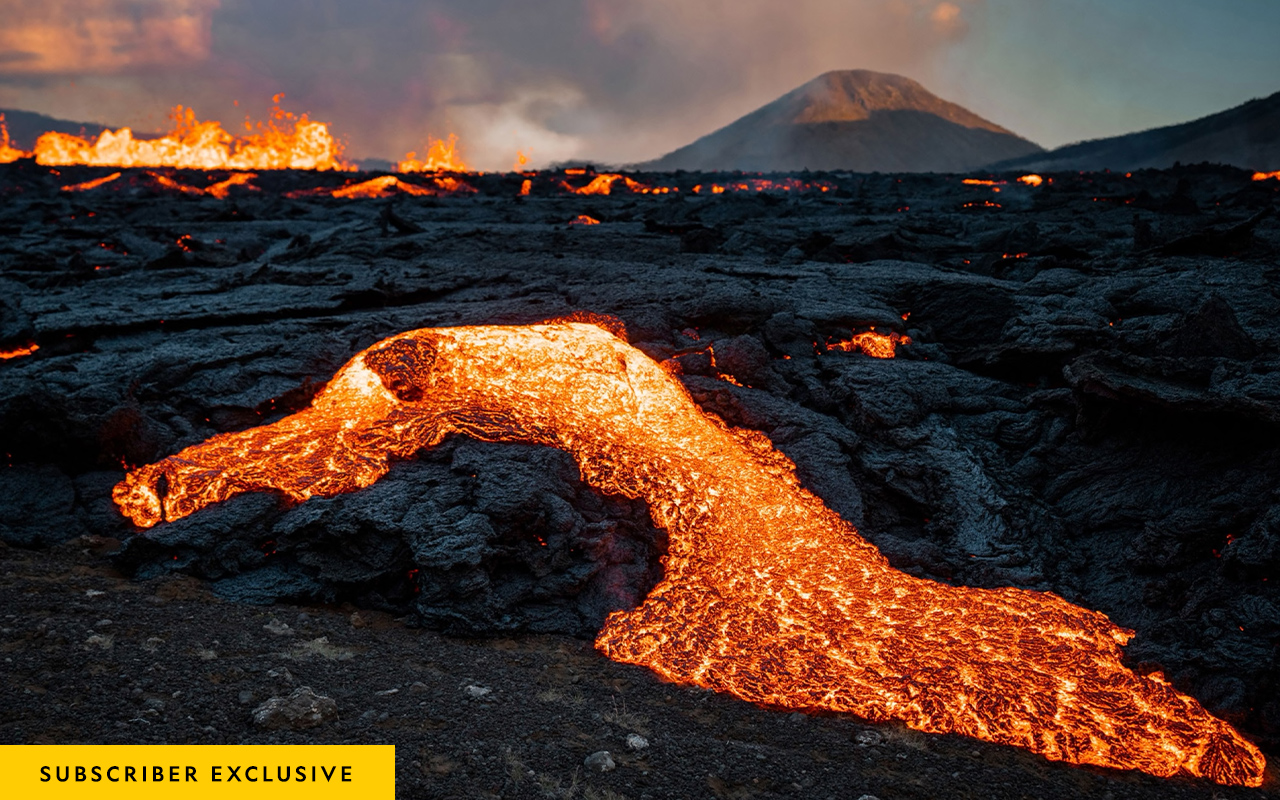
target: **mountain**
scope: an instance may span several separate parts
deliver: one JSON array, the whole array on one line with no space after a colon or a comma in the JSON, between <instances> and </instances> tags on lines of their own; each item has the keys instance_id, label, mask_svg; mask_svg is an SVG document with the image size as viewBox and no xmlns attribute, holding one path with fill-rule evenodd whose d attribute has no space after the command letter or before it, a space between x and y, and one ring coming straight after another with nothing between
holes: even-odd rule
<instances>
[{"instance_id":1,"label":"mountain","mask_svg":"<svg viewBox=\"0 0 1280 800\"><path fill-rule=\"evenodd\" d=\"M993 162L1043 152L1041 147L959 106L937 97L916 82L905 77L862 70L830 71L721 129L656 160L637 166L645 170L742 170L746 171L843 170L862 172L959 172L975 169Z\"/></svg>"},{"instance_id":2,"label":"mountain","mask_svg":"<svg viewBox=\"0 0 1280 800\"><path fill-rule=\"evenodd\" d=\"M1024 169L1030 171L1096 171L1100 170L1129 171L1145 168L1168 168L1178 161L1187 164L1209 162L1267 171L1280 169L1280 92L1263 99L1253 100L1225 111L1189 122L1121 136L1083 142L993 165L994 169Z\"/></svg>"},{"instance_id":3,"label":"mountain","mask_svg":"<svg viewBox=\"0 0 1280 800\"><path fill-rule=\"evenodd\" d=\"M37 138L44 132L53 131L96 138L106 127L97 124L67 121L32 112L9 109L0 109L13 146L20 149L31 150Z\"/></svg>"}]
</instances>

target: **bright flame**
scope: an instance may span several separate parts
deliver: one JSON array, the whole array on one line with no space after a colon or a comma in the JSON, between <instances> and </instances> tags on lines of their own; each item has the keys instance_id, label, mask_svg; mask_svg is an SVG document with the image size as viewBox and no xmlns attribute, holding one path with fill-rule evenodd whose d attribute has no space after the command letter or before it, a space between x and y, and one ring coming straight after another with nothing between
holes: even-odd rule
<instances>
[{"instance_id":1,"label":"bright flame","mask_svg":"<svg viewBox=\"0 0 1280 800\"><path fill-rule=\"evenodd\" d=\"M1273 172L1256 172L1252 177L1252 181L1260 181L1272 179L1280 180L1280 171Z\"/></svg>"},{"instance_id":2,"label":"bright flame","mask_svg":"<svg viewBox=\"0 0 1280 800\"><path fill-rule=\"evenodd\" d=\"M32 343L25 346L8 350L0 350L0 360L7 360L24 357L32 354L40 349L37 344Z\"/></svg>"},{"instance_id":3,"label":"bright flame","mask_svg":"<svg viewBox=\"0 0 1280 800\"><path fill-rule=\"evenodd\" d=\"M12 162L22 158L28 158L33 154L12 147L3 114L0 114L0 164Z\"/></svg>"},{"instance_id":4,"label":"bright flame","mask_svg":"<svg viewBox=\"0 0 1280 800\"><path fill-rule=\"evenodd\" d=\"M81 137L55 132L47 132L38 138L34 151L38 164L59 166L70 165L250 170L287 169L340 170L351 169L341 159L341 147L334 139L325 123L311 121L306 115L296 116L279 108L280 94L273 98L277 104L269 121L257 123L257 132L233 137L217 121L199 122L191 109L177 106L172 113L173 130L161 139L137 140L129 128L103 132L93 144Z\"/></svg>"},{"instance_id":5,"label":"bright flame","mask_svg":"<svg viewBox=\"0 0 1280 800\"><path fill-rule=\"evenodd\" d=\"M897 719L920 731L956 733L1024 748L1051 759L1166 775L1204 776L1223 784L1260 786L1266 762L1257 747L1158 676L1139 676L1123 665L1121 647L1133 635L1104 616L1043 592L957 587L912 577L897 570L850 525L799 484L792 465L760 432L731 429L697 407L679 381L642 353L594 324L564 322L539 325L417 330L386 339L352 358L304 410L270 425L214 437L152 465L133 470L112 492L116 503L141 528L176 519L244 492L275 491L295 501L359 490L383 477L392 459L408 459L452 433L559 447L573 456L585 481L603 492L646 500L654 523L671 534L664 578L637 609L610 614L595 645L616 661L643 665L676 682L702 686L765 705L852 713L873 721Z\"/></svg>"},{"instance_id":6,"label":"bright flame","mask_svg":"<svg viewBox=\"0 0 1280 800\"><path fill-rule=\"evenodd\" d=\"M849 339L827 344L827 350L851 352L860 352L871 357L883 359L890 359L895 357L897 345L909 345L913 342L908 336L894 332L883 334L872 330L855 334Z\"/></svg>"},{"instance_id":7,"label":"bright flame","mask_svg":"<svg viewBox=\"0 0 1280 800\"><path fill-rule=\"evenodd\" d=\"M416 152L409 152L396 166L396 172L468 172L468 166L463 160L457 146L457 135L450 134L447 141L428 138L428 149L422 161L416 158Z\"/></svg>"},{"instance_id":8,"label":"bright flame","mask_svg":"<svg viewBox=\"0 0 1280 800\"><path fill-rule=\"evenodd\" d=\"M1039 174L1028 174L1018 178L1019 182L1029 186L1039 186L1045 181Z\"/></svg>"}]
</instances>

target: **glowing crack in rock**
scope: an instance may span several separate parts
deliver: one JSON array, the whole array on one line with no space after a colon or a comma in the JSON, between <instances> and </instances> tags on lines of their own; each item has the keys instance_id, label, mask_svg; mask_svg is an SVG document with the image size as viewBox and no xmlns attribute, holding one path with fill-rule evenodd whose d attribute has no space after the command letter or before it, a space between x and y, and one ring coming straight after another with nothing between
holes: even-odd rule
<instances>
[{"instance_id":1,"label":"glowing crack in rock","mask_svg":"<svg viewBox=\"0 0 1280 800\"><path fill-rule=\"evenodd\" d=\"M849 712L874 721L897 719L920 731L960 734L1028 749L1051 759L1173 776L1203 776L1224 784L1260 785L1266 762L1256 746L1157 675L1138 675L1122 665L1121 647L1134 635L1103 616L1042 591L953 587L896 571L855 529L798 484L793 465L759 432L734 430L700 410L676 378L639 351L595 324L558 322L531 326L424 329L393 336L352 357L306 409L270 425L218 436L130 473L114 490L116 504L140 527L176 519L243 492L274 491L298 501L366 488L387 473L390 460L407 459L453 432L485 440L535 443L563 449L574 457L585 481L600 491L646 500L655 523L671 533L664 578L637 609L610 614L595 645L613 660L646 666L668 679L725 692L768 706Z\"/></svg>"}]
</instances>

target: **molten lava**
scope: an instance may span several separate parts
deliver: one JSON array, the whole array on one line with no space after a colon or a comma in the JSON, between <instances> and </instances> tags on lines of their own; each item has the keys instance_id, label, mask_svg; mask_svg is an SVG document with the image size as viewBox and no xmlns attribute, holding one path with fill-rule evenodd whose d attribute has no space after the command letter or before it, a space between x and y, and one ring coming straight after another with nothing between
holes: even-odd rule
<instances>
[{"instance_id":1,"label":"molten lava","mask_svg":"<svg viewBox=\"0 0 1280 800\"><path fill-rule=\"evenodd\" d=\"M571 225L587 225L587 226L600 224L600 221L588 215L578 215L568 223Z\"/></svg>"},{"instance_id":2,"label":"molten lava","mask_svg":"<svg viewBox=\"0 0 1280 800\"><path fill-rule=\"evenodd\" d=\"M103 177L79 183L61 186L61 191L74 192L79 192L91 190L112 182L118 179L122 176L122 172L115 172Z\"/></svg>"},{"instance_id":3,"label":"molten lava","mask_svg":"<svg viewBox=\"0 0 1280 800\"><path fill-rule=\"evenodd\" d=\"M428 149L422 160L416 159L416 152L409 152L396 166L396 172L465 172L469 170L457 147L457 136L451 133L447 140L432 140L428 136Z\"/></svg>"},{"instance_id":4,"label":"molten lava","mask_svg":"<svg viewBox=\"0 0 1280 800\"><path fill-rule=\"evenodd\" d=\"M558 447L574 456L584 480L601 491L646 500L655 523L671 533L664 578L637 609L610 614L595 645L614 660L647 666L667 678L773 706L850 712L871 720L898 719L921 731L957 733L1021 747L1057 760L1170 775L1204 776L1225 784L1260 785L1265 762L1257 748L1158 675L1138 675L1123 666L1121 648L1133 635L1098 614L1044 592L956 587L913 577L894 569L856 530L800 485L790 462L759 432L734 430L700 410L677 379L639 351L595 324L561 322L527 326L426 329L393 336L352 357L306 409L268 426L217 436L129 474L114 490L115 503L139 526L150 527L246 492L273 490L297 501L367 488L385 474L392 459L408 459L454 432L489 441L518 441Z\"/></svg>"},{"instance_id":5,"label":"molten lava","mask_svg":"<svg viewBox=\"0 0 1280 800\"><path fill-rule=\"evenodd\" d=\"M1029 186L1040 186L1044 181L1043 177L1037 174L1028 174L1018 178L1019 182Z\"/></svg>"},{"instance_id":6,"label":"molten lava","mask_svg":"<svg viewBox=\"0 0 1280 800\"><path fill-rule=\"evenodd\" d=\"M257 170L280 169L335 170L351 169L341 159L341 149L325 124L281 110L278 105L282 95L272 98L277 104L269 121L257 124L257 132L239 136L230 135L217 121L199 122L192 110L177 105L171 116L174 122L173 130L161 138L144 140L134 139L130 128L103 132L93 144L81 137L55 132L47 132L38 138L34 152L37 162L44 165L77 165L123 167L166 167L206 169Z\"/></svg>"},{"instance_id":7,"label":"molten lava","mask_svg":"<svg viewBox=\"0 0 1280 800\"><path fill-rule=\"evenodd\" d=\"M0 360L7 360L24 357L30 355L39 350L39 345L32 343L22 347L5 350L0 350Z\"/></svg>"},{"instance_id":8,"label":"molten lava","mask_svg":"<svg viewBox=\"0 0 1280 800\"><path fill-rule=\"evenodd\" d=\"M887 334L878 333L874 329L855 334L849 339L826 344L828 350L851 352L860 352L871 357L883 359L890 359L895 357L897 345L911 345L911 340L908 336L894 332Z\"/></svg>"},{"instance_id":9,"label":"molten lava","mask_svg":"<svg viewBox=\"0 0 1280 800\"><path fill-rule=\"evenodd\" d=\"M1261 181L1271 179L1280 180L1280 171L1273 172L1256 172L1252 177L1252 181ZM2 161L3 157L0 157L0 161Z\"/></svg>"}]
</instances>

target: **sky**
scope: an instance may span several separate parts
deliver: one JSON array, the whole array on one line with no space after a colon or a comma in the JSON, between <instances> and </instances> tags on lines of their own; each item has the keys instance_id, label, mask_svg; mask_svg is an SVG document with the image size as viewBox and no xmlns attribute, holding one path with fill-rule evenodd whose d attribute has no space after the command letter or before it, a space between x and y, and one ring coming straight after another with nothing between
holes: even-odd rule
<instances>
[{"instance_id":1,"label":"sky","mask_svg":"<svg viewBox=\"0 0 1280 800\"><path fill-rule=\"evenodd\" d=\"M572 159L622 165L660 156L724 125L828 70L859 68L907 75L932 91L1046 147L1182 122L1280 91L1280 2L1273 0L669 0L0 0L0 106L145 131L166 131L169 110L178 103L225 124L265 116L273 94L285 93L284 107L330 123L351 158L397 158L435 138L458 134L464 155L474 168L508 169L519 149L537 166Z\"/></svg>"}]
</instances>

